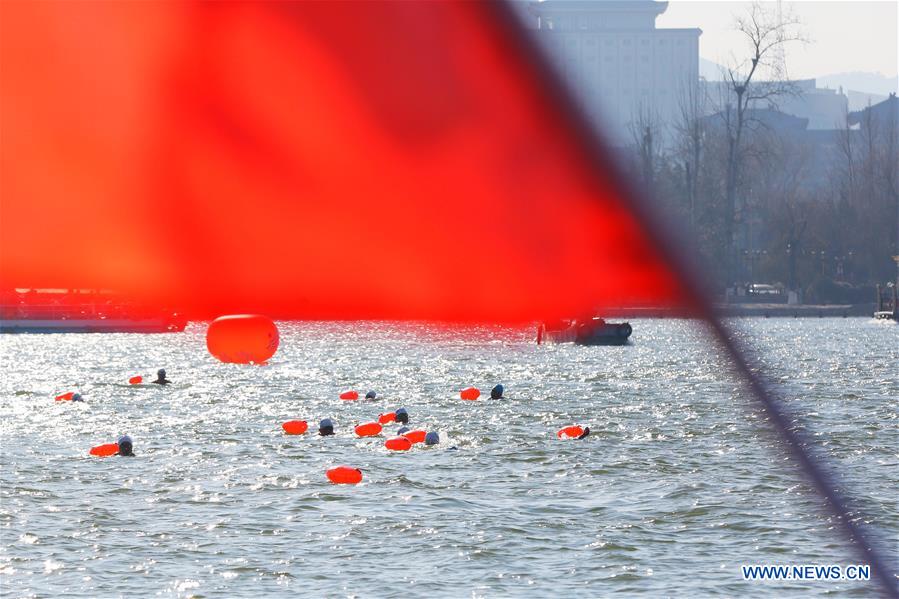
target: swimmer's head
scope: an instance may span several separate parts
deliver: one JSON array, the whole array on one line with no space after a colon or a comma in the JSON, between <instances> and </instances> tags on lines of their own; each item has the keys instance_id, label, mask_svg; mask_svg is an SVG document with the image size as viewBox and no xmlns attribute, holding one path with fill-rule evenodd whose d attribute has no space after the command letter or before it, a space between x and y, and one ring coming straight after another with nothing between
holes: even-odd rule
<instances>
[{"instance_id":1,"label":"swimmer's head","mask_svg":"<svg viewBox=\"0 0 899 599\"><path fill-rule=\"evenodd\" d=\"M167 378L166 377L166 373L165 369L159 369L157 372L157 376L159 380Z\"/></svg>"},{"instance_id":2,"label":"swimmer's head","mask_svg":"<svg viewBox=\"0 0 899 599\"><path fill-rule=\"evenodd\" d=\"M78 393L74 393L71 399L71 401L76 402L83 402L83 400L82 396Z\"/></svg>"},{"instance_id":3,"label":"swimmer's head","mask_svg":"<svg viewBox=\"0 0 899 599\"><path fill-rule=\"evenodd\" d=\"M397 435L400 436L412 430L408 427L404 426L397 430Z\"/></svg>"},{"instance_id":4,"label":"swimmer's head","mask_svg":"<svg viewBox=\"0 0 899 599\"><path fill-rule=\"evenodd\" d=\"M365 398L366 399L376 399L377 395L375 391L371 390L366 393Z\"/></svg>"},{"instance_id":5,"label":"swimmer's head","mask_svg":"<svg viewBox=\"0 0 899 599\"><path fill-rule=\"evenodd\" d=\"M426 445L434 445L438 444L440 440L439 435L436 431L431 431L426 434L424 441Z\"/></svg>"},{"instance_id":6,"label":"swimmer's head","mask_svg":"<svg viewBox=\"0 0 899 599\"><path fill-rule=\"evenodd\" d=\"M395 411L395 421L406 425L409 421L409 417L407 412L405 408L400 408Z\"/></svg>"},{"instance_id":7,"label":"swimmer's head","mask_svg":"<svg viewBox=\"0 0 899 599\"><path fill-rule=\"evenodd\" d=\"M502 384L498 384L491 389L490 395L491 399L500 399L503 397L504 387Z\"/></svg>"},{"instance_id":8,"label":"swimmer's head","mask_svg":"<svg viewBox=\"0 0 899 599\"><path fill-rule=\"evenodd\" d=\"M325 418L320 422L319 431L319 435L324 436L334 435L334 425L333 421L329 418Z\"/></svg>"},{"instance_id":9,"label":"swimmer's head","mask_svg":"<svg viewBox=\"0 0 899 599\"><path fill-rule=\"evenodd\" d=\"M117 442L118 446L118 455L123 456L133 456L133 445L131 437L127 435L123 435L123 436L119 438Z\"/></svg>"}]
</instances>

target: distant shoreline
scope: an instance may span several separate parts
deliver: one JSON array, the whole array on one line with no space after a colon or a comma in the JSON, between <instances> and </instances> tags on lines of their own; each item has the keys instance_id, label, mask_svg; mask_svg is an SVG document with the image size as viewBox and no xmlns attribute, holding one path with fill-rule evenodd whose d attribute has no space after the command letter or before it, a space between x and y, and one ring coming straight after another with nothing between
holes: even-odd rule
<instances>
[{"instance_id":1,"label":"distant shoreline","mask_svg":"<svg viewBox=\"0 0 899 599\"><path fill-rule=\"evenodd\" d=\"M865 317L872 318L875 310L874 302L858 304L840 304L800 305L749 303L716 304L715 308L719 316L728 317L757 317L766 318L770 317L793 318L850 317ZM605 309L602 316L612 318L690 318L694 316L682 310L674 308L652 307L634 307L628 308Z\"/></svg>"}]
</instances>

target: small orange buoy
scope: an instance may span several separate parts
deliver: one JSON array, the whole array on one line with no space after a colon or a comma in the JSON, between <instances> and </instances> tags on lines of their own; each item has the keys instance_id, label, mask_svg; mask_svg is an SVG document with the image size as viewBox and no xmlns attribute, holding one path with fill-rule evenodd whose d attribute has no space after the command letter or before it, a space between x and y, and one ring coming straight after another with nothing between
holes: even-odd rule
<instances>
[{"instance_id":1,"label":"small orange buoy","mask_svg":"<svg viewBox=\"0 0 899 599\"><path fill-rule=\"evenodd\" d=\"M347 391L343 393L338 397L343 400L357 400L359 396L358 391L350 390L352 391Z\"/></svg>"},{"instance_id":2,"label":"small orange buoy","mask_svg":"<svg viewBox=\"0 0 899 599\"><path fill-rule=\"evenodd\" d=\"M117 454L119 450L118 443L108 443L91 448L89 453L94 456L99 457L107 457L112 456Z\"/></svg>"},{"instance_id":3,"label":"small orange buoy","mask_svg":"<svg viewBox=\"0 0 899 599\"><path fill-rule=\"evenodd\" d=\"M55 401L71 401L75 393L73 392L66 392L66 393L59 395L55 397Z\"/></svg>"},{"instance_id":4,"label":"small orange buoy","mask_svg":"<svg viewBox=\"0 0 899 599\"><path fill-rule=\"evenodd\" d=\"M466 400L477 400L480 395L480 390L474 387L468 387L470 388L463 389L460 393L461 399Z\"/></svg>"},{"instance_id":5,"label":"small orange buoy","mask_svg":"<svg viewBox=\"0 0 899 599\"><path fill-rule=\"evenodd\" d=\"M293 420L282 423L282 427L287 435L298 435L302 434L306 432L308 428L308 423L303 420Z\"/></svg>"},{"instance_id":6,"label":"small orange buoy","mask_svg":"<svg viewBox=\"0 0 899 599\"><path fill-rule=\"evenodd\" d=\"M394 412L390 412L388 413L383 413L378 416L378 422L383 425L388 423L395 422L396 416Z\"/></svg>"},{"instance_id":7,"label":"small orange buoy","mask_svg":"<svg viewBox=\"0 0 899 599\"><path fill-rule=\"evenodd\" d=\"M222 362L245 364L263 364L273 356L277 350L280 340L279 332L274 322L266 316L245 314L219 317L210 324L206 334L207 347L210 353Z\"/></svg>"},{"instance_id":8,"label":"small orange buoy","mask_svg":"<svg viewBox=\"0 0 899 599\"><path fill-rule=\"evenodd\" d=\"M390 450L399 451L404 451L409 450L412 446L412 442L406 437L401 436L399 437L395 437L388 439L385 443L385 447Z\"/></svg>"},{"instance_id":9,"label":"small orange buoy","mask_svg":"<svg viewBox=\"0 0 899 599\"><path fill-rule=\"evenodd\" d=\"M142 376L138 375L132 377L128 379L129 384L136 385L142 383L143 379Z\"/></svg>"},{"instance_id":10,"label":"small orange buoy","mask_svg":"<svg viewBox=\"0 0 899 599\"><path fill-rule=\"evenodd\" d=\"M577 425L573 425L560 429L557 434L558 438L563 439L576 439L584 435L585 429L582 427Z\"/></svg>"},{"instance_id":11,"label":"small orange buoy","mask_svg":"<svg viewBox=\"0 0 899 599\"><path fill-rule=\"evenodd\" d=\"M361 424L355 427L355 434L360 437L378 436L382 430L382 425L374 421L373 422Z\"/></svg>"},{"instance_id":12,"label":"small orange buoy","mask_svg":"<svg viewBox=\"0 0 899 599\"><path fill-rule=\"evenodd\" d=\"M401 435L406 438L413 444L420 443L424 442L427 432L423 430L414 430Z\"/></svg>"},{"instance_id":13,"label":"small orange buoy","mask_svg":"<svg viewBox=\"0 0 899 599\"><path fill-rule=\"evenodd\" d=\"M334 484L359 484L362 480L362 471L358 469L345 466L339 466L326 471L327 478Z\"/></svg>"}]
</instances>

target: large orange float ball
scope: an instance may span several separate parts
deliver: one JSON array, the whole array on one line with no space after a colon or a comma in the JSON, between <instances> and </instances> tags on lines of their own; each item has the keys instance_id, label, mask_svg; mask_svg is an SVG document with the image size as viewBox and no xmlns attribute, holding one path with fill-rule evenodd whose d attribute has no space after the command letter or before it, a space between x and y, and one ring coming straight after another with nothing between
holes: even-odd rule
<instances>
[{"instance_id":1,"label":"large orange float ball","mask_svg":"<svg viewBox=\"0 0 899 599\"><path fill-rule=\"evenodd\" d=\"M274 355L279 345L279 332L274 322L269 317L258 315L230 315L217 318L210 325L207 331L207 348L211 354L223 362L245 364L253 363L258 364L264 363Z\"/></svg>"}]
</instances>

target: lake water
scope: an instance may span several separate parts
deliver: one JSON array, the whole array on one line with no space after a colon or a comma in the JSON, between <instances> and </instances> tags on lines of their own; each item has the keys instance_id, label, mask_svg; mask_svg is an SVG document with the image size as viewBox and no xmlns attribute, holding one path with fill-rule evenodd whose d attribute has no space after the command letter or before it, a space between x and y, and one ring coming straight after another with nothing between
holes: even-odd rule
<instances>
[{"instance_id":1,"label":"lake water","mask_svg":"<svg viewBox=\"0 0 899 599\"><path fill-rule=\"evenodd\" d=\"M267 367L220 365L204 349L205 324L193 323L180 335L3 335L1 386L4 413L0 425L0 592L5 596L418 596L655 596L873 594L874 582L744 583L741 564L855 564L857 559L796 470L698 322L681 320L637 320L629 347L535 346L531 329L384 323L281 323L282 347ZM892 551L899 541L899 326L858 319L735 319L739 334L760 348L792 410L804 415L821 450L839 465L846 488ZM414 427L439 431L442 443L402 453L385 451L382 439L356 439L351 426L404 405ZM87 449L126 433L133 437L137 458L90 458ZM324 416L336 420L337 436L283 436L280 423L303 417L313 430ZM362 468L366 480L359 486L330 485L324 470L340 463ZM474 384L486 392L498 381L506 386L506 400L458 400L458 389ZM128 386L129 376L153 373L166 367L173 386ZM573 422L590 426L591 435L582 441L559 441L555 431ZM349 388L379 391L377 401L340 402L337 394ZM85 403L53 402L56 393L80 390Z\"/></svg>"}]
</instances>

